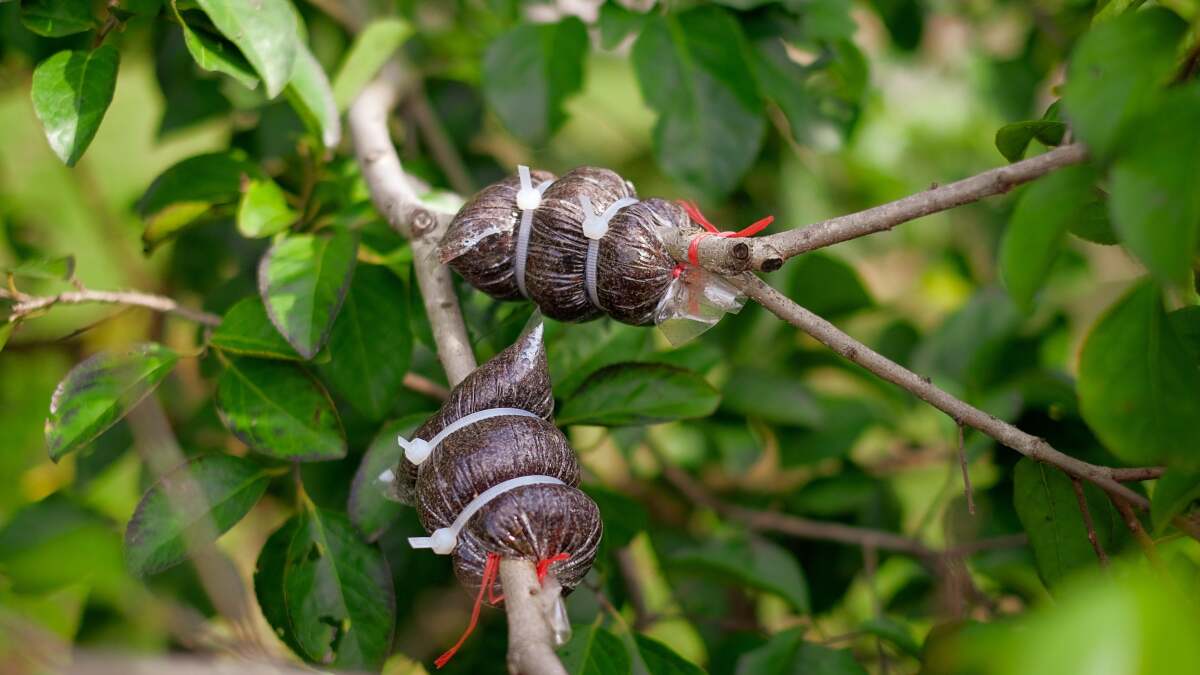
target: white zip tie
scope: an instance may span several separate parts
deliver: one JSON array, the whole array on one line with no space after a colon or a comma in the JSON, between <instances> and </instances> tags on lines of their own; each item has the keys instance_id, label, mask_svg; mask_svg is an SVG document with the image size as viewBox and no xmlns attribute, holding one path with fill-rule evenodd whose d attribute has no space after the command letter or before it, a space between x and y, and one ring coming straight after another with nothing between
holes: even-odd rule
<instances>
[{"instance_id":1,"label":"white zip tie","mask_svg":"<svg viewBox=\"0 0 1200 675\"><path fill-rule=\"evenodd\" d=\"M419 465L427 459L435 448L451 434L465 427L480 421L494 417L503 416L521 416L539 418L540 416L526 410L515 408L491 408L469 414L449 424L428 441L418 438L407 440L402 436L398 436L398 443L404 450L405 457L413 464Z\"/></svg>"},{"instance_id":2,"label":"white zip tie","mask_svg":"<svg viewBox=\"0 0 1200 675\"><path fill-rule=\"evenodd\" d=\"M595 214L590 198L585 195L579 195L579 203L584 213L583 234L589 239L587 255L585 263L585 283L588 296L592 303L597 309L604 310L599 301L597 287L597 270L599 241L608 233L610 220L624 207L636 204L638 200L627 197L616 200L601 214Z\"/></svg>"},{"instance_id":3,"label":"white zip tie","mask_svg":"<svg viewBox=\"0 0 1200 675\"><path fill-rule=\"evenodd\" d=\"M428 537L411 537L407 540L413 549L431 548L435 554L444 555L452 553L456 547L458 534L476 512L495 498L506 492L523 486L542 484L551 484L566 485L563 481L555 477L543 475L529 475L506 480L484 491L467 504L450 526L437 529Z\"/></svg>"},{"instance_id":4,"label":"white zip tie","mask_svg":"<svg viewBox=\"0 0 1200 675\"><path fill-rule=\"evenodd\" d=\"M529 298L525 281L525 271L529 241L531 233L533 211L540 206L543 194L553 181L544 181L536 187L533 186L529 168L524 165L518 165L518 171L521 187L516 196L516 203L521 212L521 216L514 260L514 274L520 292L525 298Z\"/></svg>"}]
</instances>

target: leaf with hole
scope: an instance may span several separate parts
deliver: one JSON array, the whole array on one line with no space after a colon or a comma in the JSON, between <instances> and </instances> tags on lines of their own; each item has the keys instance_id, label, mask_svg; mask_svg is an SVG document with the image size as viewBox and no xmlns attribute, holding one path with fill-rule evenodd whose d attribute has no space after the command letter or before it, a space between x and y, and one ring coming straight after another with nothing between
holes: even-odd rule
<instances>
[{"instance_id":1,"label":"leaf with hole","mask_svg":"<svg viewBox=\"0 0 1200 675\"><path fill-rule=\"evenodd\" d=\"M301 461L319 461L337 459L346 456L347 446L340 420L328 394L318 381L296 364L247 358L223 359L224 370L218 380L216 403L223 422L232 433L256 451L278 459Z\"/></svg>"},{"instance_id":2,"label":"leaf with hole","mask_svg":"<svg viewBox=\"0 0 1200 675\"><path fill-rule=\"evenodd\" d=\"M49 415L45 424L45 437L50 458L55 461L89 443L122 418L169 374L180 357L174 351L155 343L145 343L117 352L101 352L75 366L58 385L51 399Z\"/></svg>"},{"instance_id":3,"label":"leaf with hole","mask_svg":"<svg viewBox=\"0 0 1200 675\"><path fill-rule=\"evenodd\" d=\"M564 404L559 412L557 421L561 425L631 426L652 424L707 416L715 410L720 400L719 394L704 378L688 370L662 364L638 363L622 363L608 366L592 374Z\"/></svg>"},{"instance_id":4,"label":"leaf with hole","mask_svg":"<svg viewBox=\"0 0 1200 675\"><path fill-rule=\"evenodd\" d=\"M342 670L377 670L389 654L396 613L392 579L386 560L377 549L364 542L344 514L312 508L294 516L270 537L260 553L254 579L256 595L270 625L309 662Z\"/></svg>"},{"instance_id":5,"label":"leaf with hole","mask_svg":"<svg viewBox=\"0 0 1200 675\"><path fill-rule=\"evenodd\" d=\"M141 499L127 527L125 535L125 560L129 569L139 576L161 572L181 562L188 554L188 544L185 532L199 522L208 519L215 534L219 536L234 526L258 501L266 489L269 479L258 465L246 459L228 455L213 454L193 459L165 475L152 486Z\"/></svg>"},{"instance_id":6,"label":"leaf with hole","mask_svg":"<svg viewBox=\"0 0 1200 675\"><path fill-rule=\"evenodd\" d=\"M119 62L118 50L110 45L103 45L92 51L61 51L40 63L33 72L31 94L34 110L43 127L46 138L56 155L68 166L74 166L91 143L111 102L115 88Z\"/></svg>"},{"instance_id":7,"label":"leaf with hole","mask_svg":"<svg viewBox=\"0 0 1200 675\"><path fill-rule=\"evenodd\" d=\"M269 318L292 347L306 359L311 359L325 343L344 300L354 271L357 243L355 235L345 228L335 228L331 233L291 234L277 240L263 257L258 268L258 286Z\"/></svg>"}]
</instances>

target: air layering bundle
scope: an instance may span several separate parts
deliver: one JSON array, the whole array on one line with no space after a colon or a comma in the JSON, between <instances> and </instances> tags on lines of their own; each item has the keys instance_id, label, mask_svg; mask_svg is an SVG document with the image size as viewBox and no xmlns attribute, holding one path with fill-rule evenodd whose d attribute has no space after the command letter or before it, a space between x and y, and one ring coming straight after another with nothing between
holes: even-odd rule
<instances>
[{"instance_id":1,"label":"air layering bundle","mask_svg":"<svg viewBox=\"0 0 1200 675\"><path fill-rule=\"evenodd\" d=\"M606 314L619 321L635 325L659 324L674 343L684 341L716 323L724 313L740 310L741 299L736 290L720 278L694 266L677 265L664 244L663 231L696 229L693 219L707 230L696 237L752 234L770 222L769 217L738 233L719 233L691 206L655 198L639 201L633 186L610 169L579 167L560 177L520 166L517 175L488 186L471 198L458 212L440 246L441 258L475 287L500 300L531 299L546 316L565 321L587 321Z\"/></svg>"}]
</instances>

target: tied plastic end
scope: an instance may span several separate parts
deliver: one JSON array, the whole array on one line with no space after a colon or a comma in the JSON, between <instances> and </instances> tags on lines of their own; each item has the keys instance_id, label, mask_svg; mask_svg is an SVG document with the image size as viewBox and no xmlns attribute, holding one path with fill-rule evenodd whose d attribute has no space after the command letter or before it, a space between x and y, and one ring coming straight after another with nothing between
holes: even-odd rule
<instances>
[{"instance_id":1,"label":"tied plastic end","mask_svg":"<svg viewBox=\"0 0 1200 675\"><path fill-rule=\"evenodd\" d=\"M518 192L516 196L516 203L519 210L526 211L533 210L540 206L542 195L539 190L531 186L527 187L522 187Z\"/></svg>"},{"instance_id":2,"label":"tied plastic end","mask_svg":"<svg viewBox=\"0 0 1200 675\"><path fill-rule=\"evenodd\" d=\"M432 549L434 553L441 555L447 555L453 552L457 543L457 537L455 532L449 528L441 528L434 531L430 537L410 537L408 540L411 548L418 549L427 548Z\"/></svg>"},{"instance_id":3,"label":"tied plastic end","mask_svg":"<svg viewBox=\"0 0 1200 675\"><path fill-rule=\"evenodd\" d=\"M389 483L393 482L395 478L395 474L393 470L389 468L385 470L379 475L377 480L384 483Z\"/></svg>"},{"instance_id":4,"label":"tied plastic end","mask_svg":"<svg viewBox=\"0 0 1200 675\"><path fill-rule=\"evenodd\" d=\"M583 222L583 233L587 239L596 240L602 239L606 234L609 228L608 221L601 216L588 215Z\"/></svg>"},{"instance_id":5,"label":"tied plastic end","mask_svg":"<svg viewBox=\"0 0 1200 675\"><path fill-rule=\"evenodd\" d=\"M420 465L428 458L432 451L431 445L423 439L415 438L410 441L400 437L398 442L404 449L405 456L409 461L415 465Z\"/></svg>"}]
</instances>

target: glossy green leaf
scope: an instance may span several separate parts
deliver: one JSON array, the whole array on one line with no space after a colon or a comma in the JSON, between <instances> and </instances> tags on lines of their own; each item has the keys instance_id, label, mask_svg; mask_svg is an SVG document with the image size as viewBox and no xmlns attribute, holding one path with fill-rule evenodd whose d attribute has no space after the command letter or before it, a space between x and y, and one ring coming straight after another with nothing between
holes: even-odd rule
<instances>
[{"instance_id":1,"label":"glossy green leaf","mask_svg":"<svg viewBox=\"0 0 1200 675\"><path fill-rule=\"evenodd\" d=\"M1040 576L1047 587L1055 587L1075 572L1099 567L1098 558L1089 541L1086 528L1070 478L1057 468L1023 458L1017 464L1014 475L1014 506L1028 536ZM1109 555L1115 554L1125 525L1121 517L1104 494L1089 483L1084 483L1085 496L1100 544Z\"/></svg>"},{"instance_id":2,"label":"glossy green leaf","mask_svg":"<svg viewBox=\"0 0 1200 675\"><path fill-rule=\"evenodd\" d=\"M21 22L31 32L46 37L59 37L87 31L97 27L98 23L92 12L92 2L88 0L24 0L21 4Z\"/></svg>"},{"instance_id":3,"label":"glossy green leaf","mask_svg":"<svg viewBox=\"0 0 1200 675\"><path fill-rule=\"evenodd\" d=\"M258 272L258 286L270 320L293 348L306 359L311 359L325 343L344 300L354 271L357 242L355 236L347 229L337 228L330 234L292 234L277 241L261 260Z\"/></svg>"},{"instance_id":4,"label":"glossy green leaf","mask_svg":"<svg viewBox=\"0 0 1200 675\"><path fill-rule=\"evenodd\" d=\"M1156 531L1160 533L1165 530L1176 515L1186 512L1192 503L1200 498L1200 471L1172 468L1168 468L1166 472L1156 481L1151 503L1151 513Z\"/></svg>"},{"instance_id":5,"label":"glossy green leaf","mask_svg":"<svg viewBox=\"0 0 1200 675\"><path fill-rule=\"evenodd\" d=\"M128 577L124 574L119 533L113 522L97 512L77 503L60 492L22 508L8 518L0 532L0 567L4 570L6 588L25 593L44 593L86 580L96 594L111 601L119 601L122 587L127 585Z\"/></svg>"},{"instance_id":6,"label":"glossy green leaf","mask_svg":"<svg viewBox=\"0 0 1200 675\"><path fill-rule=\"evenodd\" d=\"M1051 146L1056 146L1061 143L1066 131L1066 125L1063 121L1043 119L1010 123L1000 128L995 135L995 145L1002 155L1010 162L1015 162L1023 159L1028 146L1035 138L1044 145Z\"/></svg>"},{"instance_id":7,"label":"glossy green leaf","mask_svg":"<svg viewBox=\"0 0 1200 675\"><path fill-rule=\"evenodd\" d=\"M143 234L143 242L148 250L174 237L184 228L211 212L213 207L235 203L241 196L241 186L244 179L265 179L263 172L239 151L206 153L187 158L169 167L152 182L138 202L137 211L147 224Z\"/></svg>"},{"instance_id":8,"label":"glossy green leaf","mask_svg":"<svg viewBox=\"0 0 1200 675\"><path fill-rule=\"evenodd\" d=\"M338 110L345 111L361 91L391 56L413 33L411 25L402 19L395 18L373 20L358 34L333 79L333 94Z\"/></svg>"},{"instance_id":9,"label":"glossy green leaf","mask_svg":"<svg viewBox=\"0 0 1200 675\"><path fill-rule=\"evenodd\" d=\"M172 369L180 357L174 352L157 343L144 343L120 352L103 352L93 356L74 367L58 385L54 392L45 426L45 436L50 458L56 462L65 455L86 445L123 417L161 382Z\"/></svg>"},{"instance_id":10,"label":"glossy green leaf","mask_svg":"<svg viewBox=\"0 0 1200 675\"><path fill-rule=\"evenodd\" d=\"M794 628L776 634L764 645L744 655L738 660L736 675L790 675L800 673L808 675L866 675L866 670L856 662L850 650L837 650L803 641L803 629Z\"/></svg>"},{"instance_id":11,"label":"glossy green leaf","mask_svg":"<svg viewBox=\"0 0 1200 675\"><path fill-rule=\"evenodd\" d=\"M716 409L721 396L702 377L690 371L662 364L636 363L622 363L605 367L588 377L579 388L563 405L557 416L558 424L565 425L634 426L707 416Z\"/></svg>"},{"instance_id":12,"label":"glossy green leaf","mask_svg":"<svg viewBox=\"0 0 1200 675\"><path fill-rule=\"evenodd\" d=\"M1113 224L1121 240L1160 280L1182 287L1191 286L1200 224L1200 174L1196 170L1195 159L1200 153L1200 91L1193 87L1175 90L1126 133L1127 142L1113 164L1110 179L1111 198L1109 204Z\"/></svg>"},{"instance_id":13,"label":"glossy green leaf","mask_svg":"<svg viewBox=\"0 0 1200 675\"><path fill-rule=\"evenodd\" d=\"M1107 158L1113 155L1130 120L1154 101L1156 89L1163 85L1175 66L1175 46L1187 26L1174 13L1161 8L1152 8L1146 11L1132 12L1093 28L1080 39L1071 56L1062 98L1063 106L1076 134L1087 144L1095 156Z\"/></svg>"},{"instance_id":14,"label":"glossy green leaf","mask_svg":"<svg viewBox=\"0 0 1200 675\"><path fill-rule=\"evenodd\" d=\"M338 394L371 420L380 420L391 412L409 367L413 344L407 309L407 289L400 279L384 267L364 265L357 269L344 303L331 331L328 346L332 361L320 367L320 372Z\"/></svg>"},{"instance_id":15,"label":"glossy green leaf","mask_svg":"<svg viewBox=\"0 0 1200 675\"><path fill-rule=\"evenodd\" d=\"M404 451L396 439L401 436L407 438L433 413L423 412L410 414L386 424L381 428L367 449L352 482L347 509L350 519L368 541L376 541L384 531L401 517L403 511L410 507L388 498L389 485L379 477L385 472L396 467Z\"/></svg>"},{"instance_id":16,"label":"glossy green leaf","mask_svg":"<svg viewBox=\"0 0 1200 675\"><path fill-rule=\"evenodd\" d=\"M172 10L177 22L181 28L185 45L196 64L206 71L222 73L228 75L244 86L250 89L256 88L259 80L251 66L233 44L219 40L202 31L195 30L189 26L177 8L175 0L172 0Z\"/></svg>"},{"instance_id":17,"label":"glossy green leaf","mask_svg":"<svg viewBox=\"0 0 1200 675\"><path fill-rule=\"evenodd\" d=\"M1200 416L1200 369L1165 314L1159 288L1150 281L1138 285L1104 314L1091 330L1081 352L1077 387L1081 412L1088 424L1111 452L1127 462L1142 465L1168 462L1191 466L1200 465L1200 426L1195 425Z\"/></svg>"},{"instance_id":18,"label":"glossy green leaf","mask_svg":"<svg viewBox=\"0 0 1200 675\"><path fill-rule=\"evenodd\" d=\"M119 59L118 51L109 44L90 51L61 51L40 63L34 71L31 92L34 110L43 127L47 140L57 156L68 166L74 166L91 143L111 102L115 88Z\"/></svg>"},{"instance_id":19,"label":"glossy green leaf","mask_svg":"<svg viewBox=\"0 0 1200 675\"><path fill-rule=\"evenodd\" d=\"M620 492L606 488L597 484L586 484L581 488L596 504L600 511L602 521L605 525L604 535L600 543L601 553L617 550L629 545L636 535L649 529L649 515L645 507L636 500Z\"/></svg>"},{"instance_id":20,"label":"glossy green leaf","mask_svg":"<svg viewBox=\"0 0 1200 675\"><path fill-rule=\"evenodd\" d=\"M809 610L807 584L802 570L791 553L769 540L753 535L739 536L722 539L711 539L700 546L675 552L669 557L668 564L677 569L702 573L717 580L764 591L777 595L785 600L798 612L805 613Z\"/></svg>"},{"instance_id":21,"label":"glossy green leaf","mask_svg":"<svg viewBox=\"0 0 1200 675\"><path fill-rule=\"evenodd\" d=\"M364 542L344 514L311 508L293 517L270 537L260 553L254 579L256 595L270 625L309 662L341 670L376 670L389 654L396 613L392 580L387 563L378 550Z\"/></svg>"},{"instance_id":22,"label":"glossy green leaf","mask_svg":"<svg viewBox=\"0 0 1200 675\"><path fill-rule=\"evenodd\" d=\"M209 341L212 346L234 354L270 359L303 360L279 333L267 316L261 298L253 295L239 301L227 311L220 324L214 331Z\"/></svg>"},{"instance_id":23,"label":"glossy green leaf","mask_svg":"<svg viewBox=\"0 0 1200 675\"><path fill-rule=\"evenodd\" d=\"M5 269L5 273L21 278L62 281L71 279L74 275L75 267L75 256L64 256L55 258L36 258L24 260Z\"/></svg>"},{"instance_id":24,"label":"glossy green leaf","mask_svg":"<svg viewBox=\"0 0 1200 675\"><path fill-rule=\"evenodd\" d=\"M810 126L819 118L818 106L820 102L808 82L812 72L795 61L788 52L788 45L783 34L783 27L777 24L770 24L771 29L762 34L747 35L753 46L748 53L755 78L763 97L776 104L786 117L793 139L802 143L811 140Z\"/></svg>"},{"instance_id":25,"label":"glossy green leaf","mask_svg":"<svg viewBox=\"0 0 1200 675\"><path fill-rule=\"evenodd\" d=\"M631 672L631 662L629 654L621 640L595 621L591 624L574 626L571 639L558 650L563 666L570 675L625 675Z\"/></svg>"},{"instance_id":26,"label":"glossy green leaf","mask_svg":"<svg viewBox=\"0 0 1200 675\"><path fill-rule=\"evenodd\" d=\"M722 389L722 407L741 416L790 426L811 427L819 425L823 419L823 414L819 403L801 378L782 369L767 370L749 367L742 367L735 370Z\"/></svg>"},{"instance_id":27,"label":"glossy green leaf","mask_svg":"<svg viewBox=\"0 0 1200 675\"><path fill-rule=\"evenodd\" d=\"M1017 203L1002 242L1000 254L1000 271L1008 292L1016 303L1027 310L1033 306L1034 297L1042 286L1060 250L1067 231L1098 200L1095 186L1098 176L1090 166L1075 166L1062 169L1042 178L1025 189Z\"/></svg>"},{"instance_id":28,"label":"glossy green leaf","mask_svg":"<svg viewBox=\"0 0 1200 675\"><path fill-rule=\"evenodd\" d=\"M267 96L273 98L281 92L291 77L301 45L297 29L297 17L288 0L261 0L251 3L240 0L196 0L196 4L202 9L222 35L234 43L265 83Z\"/></svg>"},{"instance_id":29,"label":"glossy green leaf","mask_svg":"<svg viewBox=\"0 0 1200 675\"><path fill-rule=\"evenodd\" d=\"M805 308L825 318L835 318L868 308L874 304L865 286L853 266L835 257L819 252L805 254L794 262L789 274L787 289L789 297Z\"/></svg>"},{"instance_id":30,"label":"glossy green leaf","mask_svg":"<svg viewBox=\"0 0 1200 675\"><path fill-rule=\"evenodd\" d=\"M634 636L635 645L648 672L657 675L704 675L705 671L695 664L683 658L662 642L636 632Z\"/></svg>"},{"instance_id":31,"label":"glossy green leaf","mask_svg":"<svg viewBox=\"0 0 1200 675\"><path fill-rule=\"evenodd\" d=\"M526 143L536 144L545 142L565 121L564 101L582 88L584 58L589 48L585 25L573 16L553 24L521 24L498 36L488 47L484 57L482 86L485 99L507 128Z\"/></svg>"},{"instance_id":32,"label":"glossy green leaf","mask_svg":"<svg viewBox=\"0 0 1200 675\"><path fill-rule=\"evenodd\" d=\"M654 131L655 157L668 175L716 199L733 189L758 155L765 128L762 106L746 55L748 48L736 20L724 9L708 6L677 13L653 15L634 45L632 56L643 98L659 115Z\"/></svg>"},{"instance_id":33,"label":"glossy green leaf","mask_svg":"<svg viewBox=\"0 0 1200 675\"><path fill-rule=\"evenodd\" d=\"M288 204L286 195L276 182L268 178L250 181L242 195L238 206L237 217L237 226L240 233L247 238L257 238L270 236L286 229L296 220L297 214Z\"/></svg>"},{"instance_id":34,"label":"glossy green leaf","mask_svg":"<svg viewBox=\"0 0 1200 675\"><path fill-rule=\"evenodd\" d=\"M257 451L276 458L301 461L317 461L342 458L346 453L347 447L340 421L330 398L320 383L296 364L244 358L224 360L225 368L218 382L216 402L224 424L238 438Z\"/></svg>"},{"instance_id":35,"label":"glossy green leaf","mask_svg":"<svg viewBox=\"0 0 1200 675\"><path fill-rule=\"evenodd\" d=\"M601 368L616 363L636 360L644 355L649 335L643 328L626 325L606 318L601 320L578 324L551 322L546 325L547 358L556 396L566 398L576 391L586 378Z\"/></svg>"},{"instance_id":36,"label":"glossy green leaf","mask_svg":"<svg viewBox=\"0 0 1200 675\"><path fill-rule=\"evenodd\" d=\"M335 101L332 87L323 68L306 45L300 44L297 49L293 70L285 92L287 98L307 127L321 142L325 148L335 148L341 137L341 126L339 109Z\"/></svg>"},{"instance_id":37,"label":"glossy green leaf","mask_svg":"<svg viewBox=\"0 0 1200 675\"><path fill-rule=\"evenodd\" d=\"M161 572L181 562L188 554L185 531L196 523L208 519L218 535L228 531L255 505L266 489L269 479L254 462L234 456L215 454L193 459L166 475L152 486L141 499L128 525L125 535L125 560L131 571L140 576ZM190 476L202 497L186 492L185 476ZM179 491L174 502L167 492L170 488ZM182 513L176 508L186 504Z\"/></svg>"}]
</instances>

